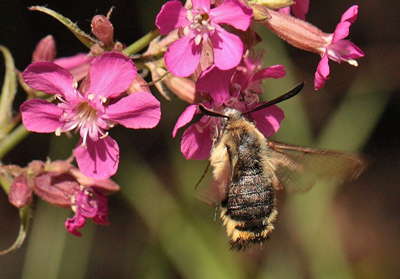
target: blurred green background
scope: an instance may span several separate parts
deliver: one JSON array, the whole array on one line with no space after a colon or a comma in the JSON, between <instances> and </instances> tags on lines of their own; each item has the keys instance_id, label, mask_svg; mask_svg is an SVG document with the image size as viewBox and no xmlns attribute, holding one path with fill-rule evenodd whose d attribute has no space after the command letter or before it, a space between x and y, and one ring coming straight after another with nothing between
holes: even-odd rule
<instances>
[{"instance_id":1,"label":"blurred green background","mask_svg":"<svg viewBox=\"0 0 400 279\"><path fill-rule=\"evenodd\" d=\"M278 193L278 218L270 241L261 246L242 252L229 252L228 239L219 217L214 222L215 208L202 203L198 198L194 187L207 165L207 161L186 161L180 152L180 142L183 129L175 139L171 134L176 120L187 105L178 99L168 102L155 92L162 105L162 118L159 126L151 130L128 130L120 126L111 130L111 136L118 141L121 151L120 168L115 178L123 190L109 198L109 226L96 226L89 220L82 231L84 237L78 238L67 233L63 222L74 213L37 200L33 207L33 220L26 242L18 251L0 258L0 278L399 278L400 270L400 184L400 90L400 27L398 20L397 1L383 1L373 0L351 3L347 1L311 1L307 20L329 33L333 31L341 16L352 4L359 5L359 17L350 30L350 39L366 53L365 57L359 60L359 68L331 62L331 78L322 90L315 92L313 88L313 78L320 56L292 48L262 28L257 29L265 40L259 47L266 50L264 65L285 64L288 74L285 79L265 81L264 98L270 99L283 93L302 80L308 83L300 96L281 104L286 116L274 139L295 144L363 153L369 162L369 168L359 179L349 184L341 185L325 182L317 184L310 192L300 195L286 195L283 191ZM115 29L115 38L123 43L130 44L154 28L154 20L164 1L41 1L5 0L0 11L0 44L7 46L14 56L16 67L21 71L30 63L32 52L39 40L50 33L56 38L59 57L87 51L65 27L47 15L26 10L31 5L45 5L76 22L86 32L90 32L90 20L96 14L106 14L111 6L115 7L111 19ZM4 164L18 164L22 166L35 159L45 160L48 155L53 159L64 159L70 155L77 141L49 135L32 134L3 160ZM0 190L0 250L6 249L15 239L19 224L18 213L8 202L6 195ZM210 170L199 188L205 187L212 179ZM24 98L21 91L17 98L16 110ZM2 78L4 73L4 61L0 59L1 71Z\"/></svg>"}]
</instances>

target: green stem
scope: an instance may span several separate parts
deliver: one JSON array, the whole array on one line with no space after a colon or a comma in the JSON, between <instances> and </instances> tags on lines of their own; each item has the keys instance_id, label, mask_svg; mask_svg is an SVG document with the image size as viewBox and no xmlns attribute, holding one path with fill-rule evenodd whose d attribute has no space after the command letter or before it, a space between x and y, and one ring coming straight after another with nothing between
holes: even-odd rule
<instances>
[{"instance_id":1,"label":"green stem","mask_svg":"<svg viewBox=\"0 0 400 279\"><path fill-rule=\"evenodd\" d=\"M11 150L25 138L30 132L26 130L25 126L21 123L17 128L3 139L0 143L0 160Z\"/></svg>"},{"instance_id":2,"label":"green stem","mask_svg":"<svg viewBox=\"0 0 400 279\"><path fill-rule=\"evenodd\" d=\"M138 52L148 46L151 41L155 38L160 35L160 31L157 29L155 29L147 34L137 41L129 46L125 49L124 48L124 53L126 53L128 55L132 55Z\"/></svg>"}]
</instances>

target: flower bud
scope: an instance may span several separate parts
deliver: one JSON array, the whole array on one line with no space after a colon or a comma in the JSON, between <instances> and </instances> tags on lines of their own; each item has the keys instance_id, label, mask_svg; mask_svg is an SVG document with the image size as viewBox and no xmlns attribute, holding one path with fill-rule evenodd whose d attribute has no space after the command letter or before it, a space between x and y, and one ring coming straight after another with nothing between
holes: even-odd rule
<instances>
[{"instance_id":1,"label":"flower bud","mask_svg":"<svg viewBox=\"0 0 400 279\"><path fill-rule=\"evenodd\" d=\"M147 82L138 74L133 82L128 89L128 94L135 93L133 92L143 91L151 93L151 91L149 87Z\"/></svg>"},{"instance_id":2,"label":"flower bud","mask_svg":"<svg viewBox=\"0 0 400 279\"><path fill-rule=\"evenodd\" d=\"M32 191L28 184L27 174L24 172L20 174L20 175L16 177L10 188L9 199L10 203L14 205L15 207L20 208L27 205L28 204L32 201Z\"/></svg>"},{"instance_id":3,"label":"flower bud","mask_svg":"<svg viewBox=\"0 0 400 279\"><path fill-rule=\"evenodd\" d=\"M36 62L43 61L51 62L55 60L56 54L56 46L55 41L52 35L48 35L39 42L36 47L33 53L32 58L32 62Z\"/></svg>"},{"instance_id":4,"label":"flower bud","mask_svg":"<svg viewBox=\"0 0 400 279\"><path fill-rule=\"evenodd\" d=\"M251 8L253 9L253 17L255 21L262 23L271 18L267 9L267 8L262 5L258 4L251 4Z\"/></svg>"},{"instance_id":5,"label":"flower bud","mask_svg":"<svg viewBox=\"0 0 400 279\"><path fill-rule=\"evenodd\" d=\"M276 10L287 7L295 3L294 1L290 0L253 0L249 2L251 3L258 4L262 5L267 8L271 9Z\"/></svg>"},{"instance_id":6,"label":"flower bud","mask_svg":"<svg viewBox=\"0 0 400 279\"><path fill-rule=\"evenodd\" d=\"M188 78L178 77L168 73L164 68L157 66L154 62L149 62L145 64L150 70L152 75L152 79L156 83L154 84L161 94L168 100L170 100L170 92L174 93L178 97L189 104L198 103L202 102L203 98L201 97L200 93L196 91L195 85L194 81Z\"/></svg>"},{"instance_id":7,"label":"flower bud","mask_svg":"<svg viewBox=\"0 0 400 279\"><path fill-rule=\"evenodd\" d=\"M95 36L101 41L103 42L106 47L109 47L113 45L114 30L113 26L108 18L103 15L97 15L93 17L91 25L92 31Z\"/></svg>"}]
</instances>

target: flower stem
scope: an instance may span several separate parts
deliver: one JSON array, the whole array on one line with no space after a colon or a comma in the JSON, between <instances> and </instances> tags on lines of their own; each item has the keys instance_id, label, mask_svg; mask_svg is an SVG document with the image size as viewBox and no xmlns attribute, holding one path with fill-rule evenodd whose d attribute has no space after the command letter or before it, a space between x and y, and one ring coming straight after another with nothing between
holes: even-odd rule
<instances>
[{"instance_id":1,"label":"flower stem","mask_svg":"<svg viewBox=\"0 0 400 279\"><path fill-rule=\"evenodd\" d=\"M20 124L17 128L3 139L0 143L0 160L11 150L27 136L30 132L27 130L23 124Z\"/></svg>"},{"instance_id":2,"label":"flower stem","mask_svg":"<svg viewBox=\"0 0 400 279\"><path fill-rule=\"evenodd\" d=\"M134 43L129 46L125 49L124 48L124 53L129 54L127 55L132 55L138 52L148 46L151 41L155 38L160 35L160 31L157 29L155 29L144 36L138 40Z\"/></svg>"}]
</instances>

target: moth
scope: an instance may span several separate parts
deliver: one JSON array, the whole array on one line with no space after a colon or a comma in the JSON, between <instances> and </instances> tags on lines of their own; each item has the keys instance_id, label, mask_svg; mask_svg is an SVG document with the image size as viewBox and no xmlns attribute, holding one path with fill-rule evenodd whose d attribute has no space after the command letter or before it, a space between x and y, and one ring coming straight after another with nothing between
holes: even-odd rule
<instances>
[{"instance_id":1,"label":"moth","mask_svg":"<svg viewBox=\"0 0 400 279\"><path fill-rule=\"evenodd\" d=\"M213 168L213 176L217 183L221 211L220 215L230 240L231 249L239 250L257 244L261 244L267 239L274 228L273 224L277 215L275 190L284 189L288 192L304 192L310 189L317 180L335 178L341 180L351 180L357 178L364 169L365 165L362 159L356 155L320 149L299 146L268 140L245 115L270 106L292 97L299 93L305 83L301 83L290 91L275 99L260 105L244 113L232 108L225 108L221 113L210 110L200 104L200 110L205 114L210 116L221 117L221 128L211 150L210 163Z\"/></svg>"}]
</instances>

